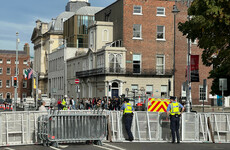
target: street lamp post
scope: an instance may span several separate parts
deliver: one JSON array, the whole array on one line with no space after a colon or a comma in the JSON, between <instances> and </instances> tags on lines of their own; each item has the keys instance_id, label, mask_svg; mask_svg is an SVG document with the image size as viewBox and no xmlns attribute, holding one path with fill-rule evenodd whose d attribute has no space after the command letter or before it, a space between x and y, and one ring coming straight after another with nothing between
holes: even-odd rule
<instances>
[{"instance_id":1,"label":"street lamp post","mask_svg":"<svg viewBox=\"0 0 230 150\"><path fill-rule=\"evenodd\" d=\"M17 79L17 83L15 87L14 98L14 111L16 111L16 105L18 95L17 97L18 80L18 50L19 40L18 36L19 34L20 33L16 32L16 68L15 75Z\"/></svg>"},{"instance_id":2,"label":"street lamp post","mask_svg":"<svg viewBox=\"0 0 230 150\"><path fill-rule=\"evenodd\" d=\"M173 4L173 8L172 12L174 15L174 36L173 51L173 79L174 77L173 82L173 96L175 96L175 48L176 34L176 17L177 13L179 13L180 12L175 4L174 6Z\"/></svg>"}]
</instances>

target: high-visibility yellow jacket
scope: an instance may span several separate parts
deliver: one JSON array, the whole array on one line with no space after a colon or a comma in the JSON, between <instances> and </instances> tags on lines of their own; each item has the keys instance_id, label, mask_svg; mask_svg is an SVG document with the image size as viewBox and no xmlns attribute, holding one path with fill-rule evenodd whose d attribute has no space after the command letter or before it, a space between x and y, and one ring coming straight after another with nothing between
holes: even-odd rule
<instances>
[{"instance_id":1,"label":"high-visibility yellow jacket","mask_svg":"<svg viewBox=\"0 0 230 150\"><path fill-rule=\"evenodd\" d=\"M126 103L125 105L124 114L128 113L132 113L133 112L132 109L132 105L130 103Z\"/></svg>"},{"instance_id":2,"label":"high-visibility yellow jacket","mask_svg":"<svg viewBox=\"0 0 230 150\"><path fill-rule=\"evenodd\" d=\"M65 99L62 99L62 103L61 103L63 106L63 110L67 110L66 103Z\"/></svg>"},{"instance_id":3,"label":"high-visibility yellow jacket","mask_svg":"<svg viewBox=\"0 0 230 150\"><path fill-rule=\"evenodd\" d=\"M177 101L176 103L172 103L170 104L171 106L170 115L176 115L176 114L180 115L179 103Z\"/></svg>"}]
</instances>

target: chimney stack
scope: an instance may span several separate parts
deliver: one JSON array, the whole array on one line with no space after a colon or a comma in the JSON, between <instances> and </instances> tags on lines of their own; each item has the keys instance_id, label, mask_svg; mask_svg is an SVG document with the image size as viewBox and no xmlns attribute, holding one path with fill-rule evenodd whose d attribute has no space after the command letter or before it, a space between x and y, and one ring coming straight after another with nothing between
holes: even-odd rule
<instances>
[{"instance_id":1,"label":"chimney stack","mask_svg":"<svg viewBox=\"0 0 230 150\"><path fill-rule=\"evenodd\" d=\"M25 43L24 48L24 53L25 51L27 55L30 55L30 47L28 43Z\"/></svg>"}]
</instances>

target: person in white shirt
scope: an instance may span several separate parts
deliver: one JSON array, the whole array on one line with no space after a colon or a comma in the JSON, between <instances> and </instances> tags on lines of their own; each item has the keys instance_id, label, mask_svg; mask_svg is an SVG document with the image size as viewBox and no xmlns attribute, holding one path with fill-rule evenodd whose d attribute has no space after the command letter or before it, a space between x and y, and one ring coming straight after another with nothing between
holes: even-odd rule
<instances>
[{"instance_id":1,"label":"person in white shirt","mask_svg":"<svg viewBox=\"0 0 230 150\"><path fill-rule=\"evenodd\" d=\"M47 111L47 109L45 107L46 102L44 101L42 101L42 105L39 107L39 111Z\"/></svg>"}]
</instances>

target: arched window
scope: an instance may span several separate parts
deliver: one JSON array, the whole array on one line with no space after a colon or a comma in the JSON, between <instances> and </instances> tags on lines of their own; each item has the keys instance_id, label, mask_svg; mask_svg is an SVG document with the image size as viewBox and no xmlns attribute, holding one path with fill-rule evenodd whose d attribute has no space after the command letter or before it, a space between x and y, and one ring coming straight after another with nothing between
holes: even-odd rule
<instances>
[{"instance_id":1,"label":"arched window","mask_svg":"<svg viewBox=\"0 0 230 150\"><path fill-rule=\"evenodd\" d=\"M90 48L93 48L94 42L94 32L92 30L90 33Z\"/></svg>"},{"instance_id":2,"label":"arched window","mask_svg":"<svg viewBox=\"0 0 230 150\"><path fill-rule=\"evenodd\" d=\"M110 61L109 70L111 72L120 73L121 71L122 59L122 55L120 54L109 54L109 63Z\"/></svg>"},{"instance_id":3,"label":"arched window","mask_svg":"<svg viewBox=\"0 0 230 150\"><path fill-rule=\"evenodd\" d=\"M118 83L117 82L113 82L112 85L112 87L117 87L118 89Z\"/></svg>"},{"instance_id":4,"label":"arched window","mask_svg":"<svg viewBox=\"0 0 230 150\"><path fill-rule=\"evenodd\" d=\"M102 41L108 41L109 40L108 31L106 28L104 31L103 29L102 39L103 37Z\"/></svg>"},{"instance_id":5,"label":"arched window","mask_svg":"<svg viewBox=\"0 0 230 150\"><path fill-rule=\"evenodd\" d=\"M89 59L89 69L90 71L93 67L93 56L94 55L90 54Z\"/></svg>"},{"instance_id":6,"label":"arched window","mask_svg":"<svg viewBox=\"0 0 230 150\"><path fill-rule=\"evenodd\" d=\"M10 99L11 97L11 93L8 92L6 95L6 99Z\"/></svg>"},{"instance_id":7,"label":"arched window","mask_svg":"<svg viewBox=\"0 0 230 150\"><path fill-rule=\"evenodd\" d=\"M109 70L110 72L114 72L114 63L115 57L114 59L114 54L109 54L109 62L110 62L109 66Z\"/></svg>"}]
</instances>

